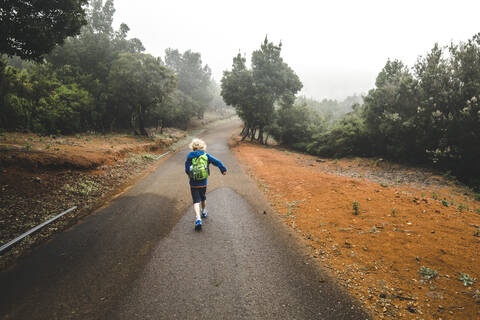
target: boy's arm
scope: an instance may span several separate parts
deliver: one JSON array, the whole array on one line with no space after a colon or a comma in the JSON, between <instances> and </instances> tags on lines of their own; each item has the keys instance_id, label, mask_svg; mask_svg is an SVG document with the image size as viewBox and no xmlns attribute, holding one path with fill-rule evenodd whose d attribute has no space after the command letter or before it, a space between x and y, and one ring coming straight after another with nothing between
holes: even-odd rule
<instances>
[{"instance_id":1,"label":"boy's arm","mask_svg":"<svg viewBox=\"0 0 480 320\"><path fill-rule=\"evenodd\" d=\"M190 161L187 157L187 160L185 162L185 172L188 176L190 173L191 159Z\"/></svg>"},{"instance_id":2,"label":"boy's arm","mask_svg":"<svg viewBox=\"0 0 480 320\"><path fill-rule=\"evenodd\" d=\"M227 168L223 165L221 161L218 160L209 154L207 154L208 159L210 163L211 163L220 169L220 170L222 174L227 171Z\"/></svg>"}]
</instances>

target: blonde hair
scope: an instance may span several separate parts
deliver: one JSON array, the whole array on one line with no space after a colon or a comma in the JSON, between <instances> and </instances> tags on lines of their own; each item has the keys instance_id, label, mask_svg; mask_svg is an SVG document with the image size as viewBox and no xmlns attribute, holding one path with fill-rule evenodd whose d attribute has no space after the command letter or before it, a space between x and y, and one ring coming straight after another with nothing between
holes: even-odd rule
<instances>
[{"instance_id":1,"label":"blonde hair","mask_svg":"<svg viewBox=\"0 0 480 320\"><path fill-rule=\"evenodd\" d=\"M190 144L189 146L193 151L206 150L206 144L203 140L196 138L194 138Z\"/></svg>"}]
</instances>

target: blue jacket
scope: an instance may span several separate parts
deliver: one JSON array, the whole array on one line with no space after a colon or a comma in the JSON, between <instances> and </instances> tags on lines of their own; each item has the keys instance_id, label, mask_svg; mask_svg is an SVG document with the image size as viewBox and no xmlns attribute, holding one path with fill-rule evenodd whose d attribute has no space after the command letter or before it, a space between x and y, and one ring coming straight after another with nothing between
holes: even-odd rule
<instances>
[{"instance_id":1,"label":"blue jacket","mask_svg":"<svg viewBox=\"0 0 480 320\"><path fill-rule=\"evenodd\" d=\"M191 151L187 156L187 158L185 164L185 172L188 176L190 171L190 167L192 164L192 159L193 159L204 154L206 152L202 151ZM213 157L207 153L208 163L208 164L212 164L219 168L221 172L222 173L227 171L226 167L218 160ZM207 179L200 181L194 181L191 177L190 179L190 186L193 187L206 187L208 184L208 179Z\"/></svg>"}]
</instances>

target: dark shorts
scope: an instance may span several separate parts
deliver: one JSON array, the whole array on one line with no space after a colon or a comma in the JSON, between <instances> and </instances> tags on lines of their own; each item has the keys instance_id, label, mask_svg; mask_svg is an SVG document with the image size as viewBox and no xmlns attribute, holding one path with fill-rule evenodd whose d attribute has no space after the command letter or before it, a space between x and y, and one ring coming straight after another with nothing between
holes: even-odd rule
<instances>
[{"instance_id":1,"label":"dark shorts","mask_svg":"<svg viewBox=\"0 0 480 320\"><path fill-rule=\"evenodd\" d=\"M200 187L198 188L191 188L191 193L193 201L193 203L198 203L206 200L206 191L207 187Z\"/></svg>"}]
</instances>

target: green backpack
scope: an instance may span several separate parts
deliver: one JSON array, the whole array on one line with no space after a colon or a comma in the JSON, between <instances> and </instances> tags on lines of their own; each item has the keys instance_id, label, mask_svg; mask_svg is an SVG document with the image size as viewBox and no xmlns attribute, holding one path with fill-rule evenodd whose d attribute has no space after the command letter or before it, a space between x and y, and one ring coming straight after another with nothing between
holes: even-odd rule
<instances>
[{"instance_id":1,"label":"green backpack","mask_svg":"<svg viewBox=\"0 0 480 320\"><path fill-rule=\"evenodd\" d=\"M191 178L196 181L200 181L205 179L208 177L209 173L208 162L208 158L206 154L204 154L200 156L192 159L192 164L191 168L190 173Z\"/></svg>"}]
</instances>

